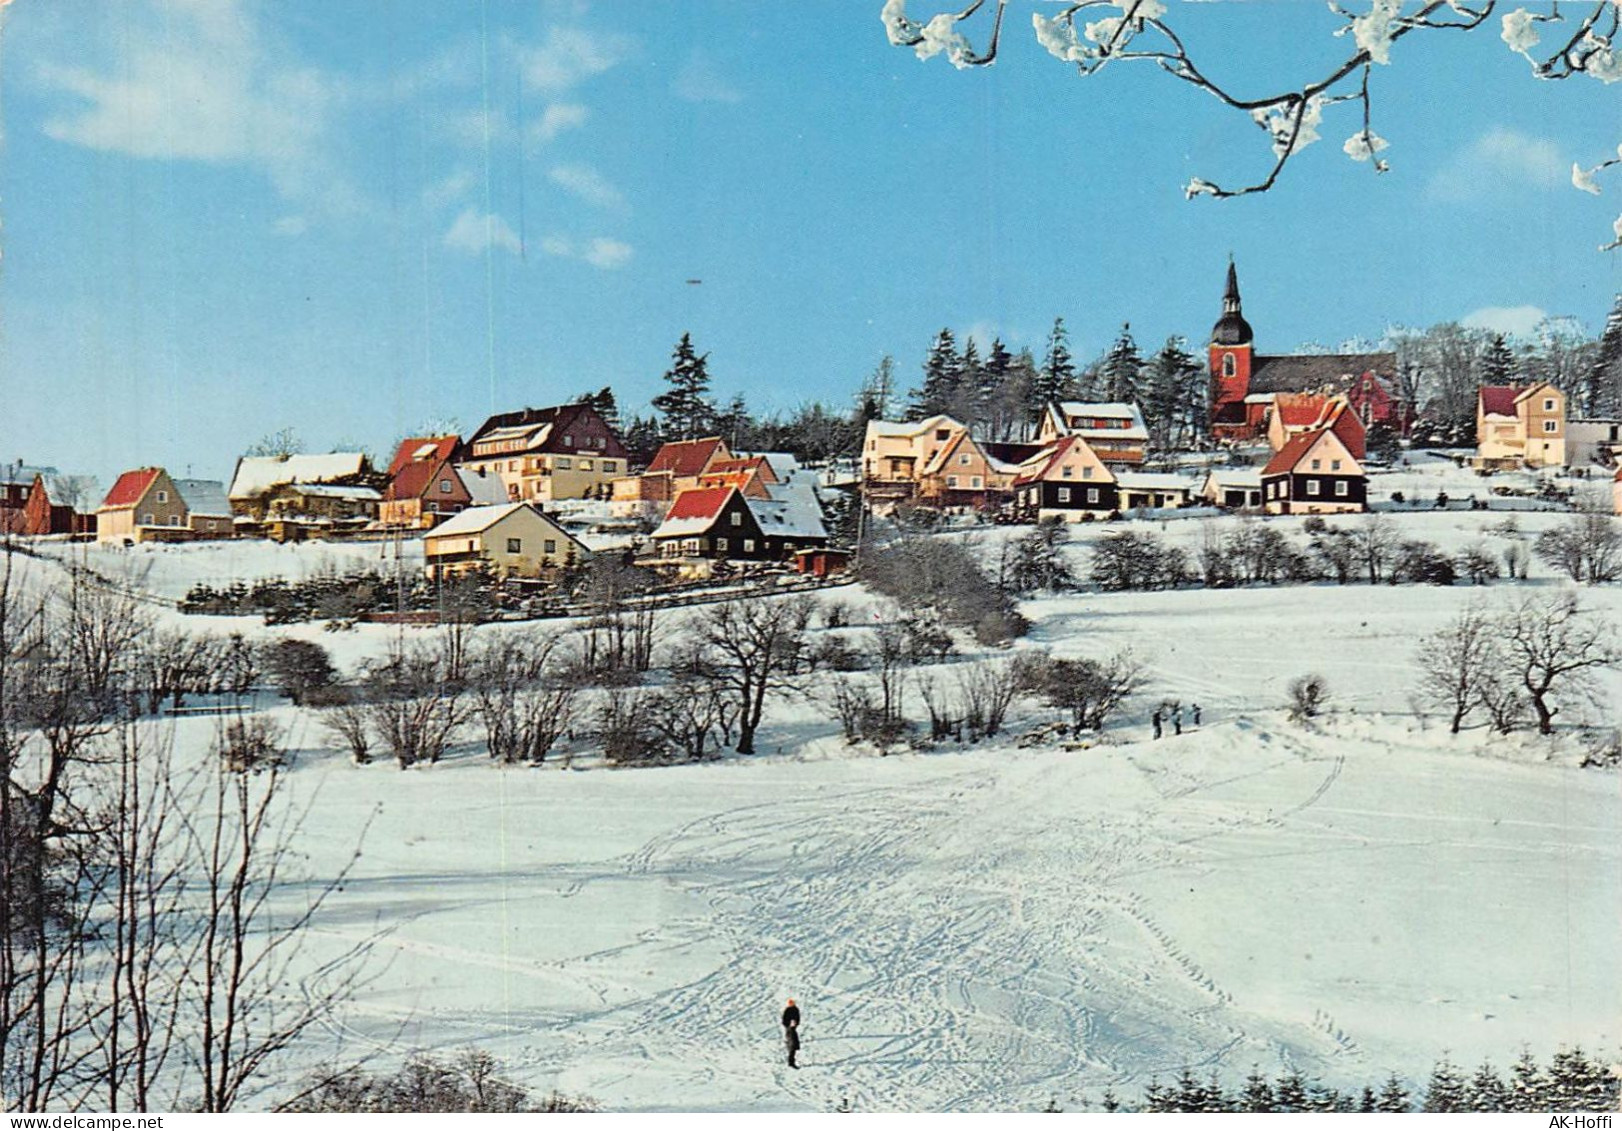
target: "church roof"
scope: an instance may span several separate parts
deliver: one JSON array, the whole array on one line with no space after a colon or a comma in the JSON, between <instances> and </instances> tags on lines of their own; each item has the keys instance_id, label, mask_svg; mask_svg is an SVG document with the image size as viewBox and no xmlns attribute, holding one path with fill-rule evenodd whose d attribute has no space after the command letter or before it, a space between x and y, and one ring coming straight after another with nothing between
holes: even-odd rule
<instances>
[{"instance_id":1,"label":"church roof","mask_svg":"<svg viewBox=\"0 0 1622 1131\"><path fill-rule=\"evenodd\" d=\"M1257 356L1254 360L1248 389L1250 393L1302 393L1326 391L1340 392L1364 374L1371 372L1385 378L1396 371L1396 354L1387 352L1383 353Z\"/></svg>"}]
</instances>

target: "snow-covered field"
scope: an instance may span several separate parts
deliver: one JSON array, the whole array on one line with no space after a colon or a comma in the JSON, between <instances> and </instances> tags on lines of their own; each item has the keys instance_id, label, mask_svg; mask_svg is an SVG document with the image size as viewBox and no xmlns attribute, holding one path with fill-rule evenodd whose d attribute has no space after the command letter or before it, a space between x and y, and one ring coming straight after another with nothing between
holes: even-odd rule
<instances>
[{"instance_id":1,"label":"snow-covered field","mask_svg":"<svg viewBox=\"0 0 1622 1131\"><path fill-rule=\"evenodd\" d=\"M313 877L335 875L370 819L361 858L310 934L311 962L379 932L367 987L294 1054L285 1071L380 1049L385 1065L412 1049L488 1049L528 1086L589 1094L610 1109L830 1110L845 1097L859 1110L1024 1109L1095 1102L1106 1084L1130 1100L1151 1077L1215 1067L1229 1080L1290 1064L1335 1084L1424 1075L1443 1052L1465 1065L1577 1043L1615 1057L1622 1043L1622 774L1575 768L1586 738L1452 736L1414 702L1413 644L1466 603L1507 589L1320 586L1072 596L1026 602L1031 646L1099 658L1128 644L1150 664L1152 684L1104 744L1087 750L1017 749L1011 740L884 757L845 748L825 704L795 699L768 716L757 757L654 770L496 769L471 747L436 767L351 766L310 717L281 706L297 753L292 791L311 806L298 838ZM1501 512L1395 514L1403 536L1502 549ZM1328 678L1333 714L1309 728L1283 718L1284 684L1310 669ZM238 567L196 547L155 551L152 575L171 588ZM1153 742L1143 716L1162 694L1204 706L1203 727ZM370 626L337 635L298 625L350 668L400 630ZM776 1015L791 995L805 1012L802 1071L783 1065ZM1571 717L1614 726L1622 677L1609 675L1601 699ZM1622 586L1583 589L1584 599L1622 621ZM1203 519L1157 523L1167 537L1197 548ZM206 749L211 723L181 720L181 747ZM1076 527L1070 552L1078 557L1104 527ZM251 622L196 618L186 623L270 632ZM1559 516L1519 515L1525 537ZM1534 564L1531 589L1562 584ZM1052 713L1031 706L1015 730ZM1008 530L965 532L990 544Z\"/></svg>"}]
</instances>

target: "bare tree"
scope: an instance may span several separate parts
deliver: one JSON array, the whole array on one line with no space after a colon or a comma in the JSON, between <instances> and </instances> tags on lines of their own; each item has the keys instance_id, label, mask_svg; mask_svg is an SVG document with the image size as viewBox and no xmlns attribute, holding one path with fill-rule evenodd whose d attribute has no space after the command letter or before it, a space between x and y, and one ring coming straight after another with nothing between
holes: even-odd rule
<instances>
[{"instance_id":1,"label":"bare tree","mask_svg":"<svg viewBox=\"0 0 1622 1131\"><path fill-rule=\"evenodd\" d=\"M1422 640L1416 654L1416 661L1421 671L1420 692L1426 699L1439 705L1450 715L1450 733L1458 734L1466 718L1479 706L1486 706L1487 683L1501 667L1504 658L1498 646L1497 625L1480 605L1471 605L1462 610L1450 623Z\"/></svg>"},{"instance_id":2,"label":"bare tree","mask_svg":"<svg viewBox=\"0 0 1622 1131\"><path fill-rule=\"evenodd\" d=\"M737 597L709 606L695 626L699 639L708 645L719 680L736 699L738 738L735 748L739 754L755 753L754 741L768 698L791 688L805 661L805 631L814 605L803 597L762 599Z\"/></svg>"},{"instance_id":3,"label":"bare tree","mask_svg":"<svg viewBox=\"0 0 1622 1131\"><path fill-rule=\"evenodd\" d=\"M1287 687L1290 717L1298 722L1316 717L1322 713L1329 695L1327 682L1322 675L1311 673L1293 679Z\"/></svg>"},{"instance_id":4,"label":"bare tree","mask_svg":"<svg viewBox=\"0 0 1622 1131\"><path fill-rule=\"evenodd\" d=\"M1574 581L1594 583L1615 581L1622 570L1622 529L1615 518L1594 506L1590 506L1582 512L1574 515L1563 524L1544 531L1534 542L1534 552L1547 564L1563 572Z\"/></svg>"},{"instance_id":5,"label":"bare tree","mask_svg":"<svg viewBox=\"0 0 1622 1131\"><path fill-rule=\"evenodd\" d=\"M1558 594L1523 600L1504 616L1501 626L1508 665L1527 693L1541 734L1550 734L1563 703L1573 701L1591 689L1593 674L1602 669L1616 666L1622 656L1617 650L1615 626L1589 609L1583 608L1574 594Z\"/></svg>"},{"instance_id":6,"label":"bare tree","mask_svg":"<svg viewBox=\"0 0 1622 1131\"><path fill-rule=\"evenodd\" d=\"M644 598L655 582L649 571L630 565L609 553L592 557L587 566L583 597L593 611L582 628L581 665L589 672L646 673L651 666L657 635L656 608Z\"/></svg>"},{"instance_id":7,"label":"bare tree","mask_svg":"<svg viewBox=\"0 0 1622 1131\"><path fill-rule=\"evenodd\" d=\"M1034 668L1041 661L1031 656L1005 656L965 665L956 673L959 701L962 705L963 720L972 741L998 735L1004 726L1008 712L1021 692L1030 682Z\"/></svg>"},{"instance_id":8,"label":"bare tree","mask_svg":"<svg viewBox=\"0 0 1622 1131\"><path fill-rule=\"evenodd\" d=\"M695 761L706 759L719 744L730 738L738 712L738 700L730 693L718 667L703 644L694 644L680 651L670 665L670 683L652 694L650 702L651 724L668 745Z\"/></svg>"},{"instance_id":9,"label":"bare tree","mask_svg":"<svg viewBox=\"0 0 1622 1131\"><path fill-rule=\"evenodd\" d=\"M1099 732L1126 701L1141 688L1145 678L1144 666L1130 651L1124 649L1101 661L1085 658L1071 660L1061 659L1050 660L1039 674L1040 685L1047 702L1069 712L1073 730L1091 729Z\"/></svg>"},{"instance_id":10,"label":"bare tree","mask_svg":"<svg viewBox=\"0 0 1622 1131\"><path fill-rule=\"evenodd\" d=\"M505 763L541 764L568 728L579 689L556 672L559 637L533 631L505 633L489 640L475 652L470 668L472 696L491 757Z\"/></svg>"},{"instance_id":11,"label":"bare tree","mask_svg":"<svg viewBox=\"0 0 1622 1131\"><path fill-rule=\"evenodd\" d=\"M421 762L436 763L443 756L455 732L464 720L466 706L461 685L448 679L444 654L429 646L401 641L392 645L385 661L371 672L366 682L368 712L375 732L403 770Z\"/></svg>"},{"instance_id":12,"label":"bare tree","mask_svg":"<svg viewBox=\"0 0 1622 1131\"><path fill-rule=\"evenodd\" d=\"M370 712L364 698L364 690L357 688L342 688L337 702L322 711L322 723L329 732L343 743L356 765L367 765L372 761L372 722Z\"/></svg>"},{"instance_id":13,"label":"bare tree","mask_svg":"<svg viewBox=\"0 0 1622 1131\"><path fill-rule=\"evenodd\" d=\"M1399 540L1391 520L1382 515L1374 514L1366 518L1356 529L1354 536L1362 564L1371 585L1379 584L1383 579L1392 558L1396 552Z\"/></svg>"}]
</instances>

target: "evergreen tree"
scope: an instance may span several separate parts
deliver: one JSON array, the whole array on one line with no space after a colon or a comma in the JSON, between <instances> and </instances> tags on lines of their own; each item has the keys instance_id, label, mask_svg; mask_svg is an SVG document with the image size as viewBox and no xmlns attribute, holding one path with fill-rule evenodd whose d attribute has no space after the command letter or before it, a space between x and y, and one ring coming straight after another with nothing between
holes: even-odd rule
<instances>
[{"instance_id":1,"label":"evergreen tree","mask_svg":"<svg viewBox=\"0 0 1622 1131\"><path fill-rule=\"evenodd\" d=\"M972 336L966 339L959 360L959 370L956 384L948 401L948 414L972 428L983 418L982 392L984 366L979 355L978 347Z\"/></svg>"},{"instance_id":2,"label":"evergreen tree","mask_svg":"<svg viewBox=\"0 0 1622 1131\"><path fill-rule=\"evenodd\" d=\"M1106 1087L1101 1100L1103 1110L1108 1113L1114 1113L1120 1110L1120 1106L1119 1099L1111 1087Z\"/></svg>"},{"instance_id":3,"label":"evergreen tree","mask_svg":"<svg viewBox=\"0 0 1622 1131\"><path fill-rule=\"evenodd\" d=\"M895 363L892 357L886 353L880 360L874 371L864 382L857 399L857 417L859 427L864 429L867 421L887 419L895 392Z\"/></svg>"},{"instance_id":4,"label":"evergreen tree","mask_svg":"<svg viewBox=\"0 0 1622 1131\"><path fill-rule=\"evenodd\" d=\"M1599 1105L1605 1103L1607 1088L1606 1076L1603 1069L1589 1061L1579 1046L1570 1050L1562 1048L1553 1055L1548 1071L1545 1093L1547 1109L1559 1112L1575 1112L1601 1110Z\"/></svg>"},{"instance_id":5,"label":"evergreen tree","mask_svg":"<svg viewBox=\"0 0 1622 1131\"><path fill-rule=\"evenodd\" d=\"M1484 350L1481 361L1481 383L1491 385L1507 385L1513 383L1516 365L1514 356L1502 334L1494 334Z\"/></svg>"},{"instance_id":6,"label":"evergreen tree","mask_svg":"<svg viewBox=\"0 0 1622 1131\"><path fill-rule=\"evenodd\" d=\"M908 410L908 419L916 421L934 415L948 412L960 381L962 366L954 336L949 328L943 328L936 336L931 345L924 364L924 379L921 385L913 391L911 404Z\"/></svg>"},{"instance_id":7,"label":"evergreen tree","mask_svg":"<svg viewBox=\"0 0 1622 1131\"><path fill-rule=\"evenodd\" d=\"M1172 1110L1180 1112L1197 1112L1202 1110L1203 1100L1203 1087L1195 1078L1189 1068L1185 1067L1181 1072L1172 1090Z\"/></svg>"},{"instance_id":8,"label":"evergreen tree","mask_svg":"<svg viewBox=\"0 0 1622 1131\"><path fill-rule=\"evenodd\" d=\"M605 386L596 392L583 394L576 398L576 403L581 403L593 408L615 434L619 434L622 427L616 398L612 387Z\"/></svg>"},{"instance_id":9,"label":"evergreen tree","mask_svg":"<svg viewBox=\"0 0 1622 1131\"><path fill-rule=\"evenodd\" d=\"M1271 1112L1275 1110L1275 1099L1272 1088L1265 1076L1259 1072L1259 1068L1253 1067L1252 1071L1246 1078L1244 1087L1239 1098L1239 1110L1250 1112Z\"/></svg>"},{"instance_id":10,"label":"evergreen tree","mask_svg":"<svg viewBox=\"0 0 1622 1131\"><path fill-rule=\"evenodd\" d=\"M1470 1083L1469 1110L1476 1112L1504 1112L1509 1110L1510 1091L1489 1062L1483 1062L1476 1071Z\"/></svg>"},{"instance_id":11,"label":"evergreen tree","mask_svg":"<svg viewBox=\"0 0 1622 1131\"><path fill-rule=\"evenodd\" d=\"M1131 333L1129 324L1123 324L1122 331L1101 363L1099 374L1103 399L1110 402L1130 402L1138 399L1143 373L1143 361Z\"/></svg>"},{"instance_id":12,"label":"evergreen tree","mask_svg":"<svg viewBox=\"0 0 1622 1131\"><path fill-rule=\"evenodd\" d=\"M1592 415L1608 416L1622 412L1622 293L1619 292L1600 336L1592 362L1585 377L1583 398L1587 411Z\"/></svg>"},{"instance_id":13,"label":"evergreen tree","mask_svg":"<svg viewBox=\"0 0 1622 1131\"><path fill-rule=\"evenodd\" d=\"M756 430L742 394L735 394L725 408L714 413L712 427L714 434L719 435L734 450L749 450L757 446Z\"/></svg>"},{"instance_id":14,"label":"evergreen tree","mask_svg":"<svg viewBox=\"0 0 1622 1131\"><path fill-rule=\"evenodd\" d=\"M1377 1100L1373 1089L1369 1086L1365 1085L1362 1090L1357 1109L1360 1113L1373 1113L1377 1111Z\"/></svg>"},{"instance_id":15,"label":"evergreen tree","mask_svg":"<svg viewBox=\"0 0 1622 1131\"><path fill-rule=\"evenodd\" d=\"M1165 1112L1175 1110L1171 1105L1172 1098L1174 1094L1160 1084L1157 1077L1152 1077L1150 1083L1144 1087L1144 1096L1145 1110L1152 1112Z\"/></svg>"},{"instance_id":16,"label":"evergreen tree","mask_svg":"<svg viewBox=\"0 0 1622 1131\"><path fill-rule=\"evenodd\" d=\"M1143 385L1141 407L1154 444L1159 448L1186 445L1205 416L1205 372L1185 349L1183 338L1170 337L1149 364Z\"/></svg>"},{"instance_id":17,"label":"evergreen tree","mask_svg":"<svg viewBox=\"0 0 1622 1131\"><path fill-rule=\"evenodd\" d=\"M1280 1112L1299 1112L1307 1110L1308 1099L1306 1089L1306 1080L1299 1072L1292 1070L1279 1077L1274 1088L1275 1104L1274 1110Z\"/></svg>"},{"instance_id":18,"label":"evergreen tree","mask_svg":"<svg viewBox=\"0 0 1622 1131\"><path fill-rule=\"evenodd\" d=\"M708 354L700 355L694 350L689 333L684 333L672 355L672 367L663 375L669 389L652 400L652 407L661 415L664 434L671 439L688 440L705 436L716 414L707 397L709 382L707 367Z\"/></svg>"},{"instance_id":19,"label":"evergreen tree","mask_svg":"<svg viewBox=\"0 0 1622 1131\"><path fill-rule=\"evenodd\" d=\"M1055 319L1049 335L1042 365L1037 371L1027 404L1028 419L1032 425L1039 421L1048 403L1065 400L1074 393L1076 371L1062 317Z\"/></svg>"},{"instance_id":20,"label":"evergreen tree","mask_svg":"<svg viewBox=\"0 0 1622 1131\"><path fill-rule=\"evenodd\" d=\"M1410 1094L1398 1077L1392 1072L1381 1089L1377 1111L1384 1113L1404 1113L1411 1110Z\"/></svg>"},{"instance_id":21,"label":"evergreen tree","mask_svg":"<svg viewBox=\"0 0 1622 1131\"><path fill-rule=\"evenodd\" d=\"M1524 1049L1512 1068L1509 1086L1509 1110L1513 1112L1533 1112L1547 1109L1547 1080L1529 1049Z\"/></svg>"},{"instance_id":22,"label":"evergreen tree","mask_svg":"<svg viewBox=\"0 0 1622 1131\"><path fill-rule=\"evenodd\" d=\"M1435 1066L1428 1082L1422 1110L1428 1113L1458 1112L1467 1110L1468 1093L1466 1080L1445 1055Z\"/></svg>"},{"instance_id":23,"label":"evergreen tree","mask_svg":"<svg viewBox=\"0 0 1622 1131\"><path fill-rule=\"evenodd\" d=\"M645 467L653 458L665 440L664 433L656 416L635 417L622 436L622 441L630 454L631 462L635 465Z\"/></svg>"},{"instance_id":24,"label":"evergreen tree","mask_svg":"<svg viewBox=\"0 0 1622 1131\"><path fill-rule=\"evenodd\" d=\"M994 338L985 362L980 368L977 383L977 412L980 436L989 440L1006 440L1019 410L1018 402L1010 403L1007 397L1007 388L1013 368L1013 357L1000 338Z\"/></svg>"}]
</instances>

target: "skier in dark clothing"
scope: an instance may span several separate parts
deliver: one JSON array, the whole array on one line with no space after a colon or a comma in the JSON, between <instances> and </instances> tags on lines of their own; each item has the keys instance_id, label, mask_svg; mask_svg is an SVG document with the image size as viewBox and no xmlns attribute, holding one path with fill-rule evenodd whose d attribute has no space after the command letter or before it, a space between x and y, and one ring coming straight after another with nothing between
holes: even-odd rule
<instances>
[{"instance_id":1,"label":"skier in dark clothing","mask_svg":"<svg viewBox=\"0 0 1622 1131\"><path fill-rule=\"evenodd\" d=\"M1182 726L1183 716L1181 707L1179 706L1173 710L1172 717L1174 732L1177 736L1182 734Z\"/></svg>"},{"instance_id":2,"label":"skier in dark clothing","mask_svg":"<svg viewBox=\"0 0 1622 1131\"><path fill-rule=\"evenodd\" d=\"M798 1030L801 1018L799 1010L793 999L789 999L781 1019L784 1030L788 1066L797 1069L796 1057L800 1046L800 1040Z\"/></svg>"},{"instance_id":3,"label":"skier in dark clothing","mask_svg":"<svg viewBox=\"0 0 1622 1131\"><path fill-rule=\"evenodd\" d=\"M1161 739L1163 731L1162 718L1162 713L1158 708L1152 716L1153 739Z\"/></svg>"},{"instance_id":4,"label":"skier in dark clothing","mask_svg":"<svg viewBox=\"0 0 1622 1131\"><path fill-rule=\"evenodd\" d=\"M1201 706L1197 703L1192 704L1192 717L1193 725L1197 727L1201 724Z\"/></svg>"}]
</instances>

